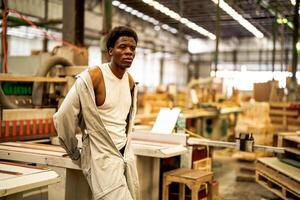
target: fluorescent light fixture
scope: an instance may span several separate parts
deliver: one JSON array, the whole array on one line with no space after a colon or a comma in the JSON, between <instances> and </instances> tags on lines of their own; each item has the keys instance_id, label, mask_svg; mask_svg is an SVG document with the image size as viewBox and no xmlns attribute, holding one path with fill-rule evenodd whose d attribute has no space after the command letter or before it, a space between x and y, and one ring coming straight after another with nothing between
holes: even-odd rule
<instances>
[{"instance_id":1,"label":"fluorescent light fixture","mask_svg":"<svg viewBox=\"0 0 300 200\"><path fill-rule=\"evenodd\" d=\"M119 6L120 4L120 2L118 1L112 1L112 5L115 6Z\"/></svg>"},{"instance_id":2,"label":"fluorescent light fixture","mask_svg":"<svg viewBox=\"0 0 300 200\"><path fill-rule=\"evenodd\" d=\"M154 30L157 31L159 31L160 30L160 26L154 26Z\"/></svg>"},{"instance_id":3,"label":"fluorescent light fixture","mask_svg":"<svg viewBox=\"0 0 300 200\"><path fill-rule=\"evenodd\" d=\"M125 11L130 13L134 10L130 7L128 7L125 9Z\"/></svg>"},{"instance_id":4,"label":"fluorescent light fixture","mask_svg":"<svg viewBox=\"0 0 300 200\"><path fill-rule=\"evenodd\" d=\"M144 17L144 14L140 12L138 12L137 15L137 17L142 18Z\"/></svg>"},{"instance_id":5,"label":"fluorescent light fixture","mask_svg":"<svg viewBox=\"0 0 300 200\"><path fill-rule=\"evenodd\" d=\"M260 31L247 20L244 18L224 1L225 0L219 0L220 2L219 4L221 9L223 10L234 19L250 32L256 37L259 38L263 38L264 36L264 34ZM218 0L211 0L216 4L218 4Z\"/></svg>"},{"instance_id":6,"label":"fluorescent light fixture","mask_svg":"<svg viewBox=\"0 0 300 200\"><path fill-rule=\"evenodd\" d=\"M295 6L296 4L296 0L290 0L292 5ZM299 13L300 15L300 10L298 11Z\"/></svg>"},{"instance_id":7,"label":"fluorescent light fixture","mask_svg":"<svg viewBox=\"0 0 300 200\"><path fill-rule=\"evenodd\" d=\"M145 15L141 18L144 20L147 21L151 18L149 16Z\"/></svg>"},{"instance_id":8,"label":"fluorescent light fixture","mask_svg":"<svg viewBox=\"0 0 300 200\"><path fill-rule=\"evenodd\" d=\"M118 7L123 10L128 7L126 5L121 3L121 5L120 3Z\"/></svg>"},{"instance_id":9,"label":"fluorescent light fixture","mask_svg":"<svg viewBox=\"0 0 300 200\"><path fill-rule=\"evenodd\" d=\"M138 11L136 10L132 10L131 14L134 15L136 15Z\"/></svg>"},{"instance_id":10,"label":"fluorescent light fixture","mask_svg":"<svg viewBox=\"0 0 300 200\"><path fill-rule=\"evenodd\" d=\"M159 26L159 21L158 21L152 17L151 17L140 12L118 1L112 1L112 5L117 7L122 10L138 17L145 21L152 23L155 27L153 28L157 31L161 29L161 28L174 34L178 33L178 30L169 26L166 24L162 25L162 27ZM178 18L179 15L172 11L171 11L167 8L156 2L151 1L153 6L155 6L159 9L161 9L168 13L169 13L170 16L173 16L173 18Z\"/></svg>"},{"instance_id":11,"label":"fluorescent light fixture","mask_svg":"<svg viewBox=\"0 0 300 200\"><path fill-rule=\"evenodd\" d=\"M292 5L294 5L295 7L296 1L297 0L290 0Z\"/></svg>"},{"instance_id":12,"label":"fluorescent light fixture","mask_svg":"<svg viewBox=\"0 0 300 200\"><path fill-rule=\"evenodd\" d=\"M297 52L298 51L300 51L300 41L298 41L296 45Z\"/></svg>"},{"instance_id":13,"label":"fluorescent light fixture","mask_svg":"<svg viewBox=\"0 0 300 200\"><path fill-rule=\"evenodd\" d=\"M154 0L143 0L143 2L149 5L154 7L157 11L158 10L162 13L176 20L192 29L197 32L205 36L211 38L209 39L215 40L216 38L216 36L212 33L208 31L202 27L192 22L187 19L182 17L177 13ZM174 29L173 31L175 32Z\"/></svg>"}]
</instances>

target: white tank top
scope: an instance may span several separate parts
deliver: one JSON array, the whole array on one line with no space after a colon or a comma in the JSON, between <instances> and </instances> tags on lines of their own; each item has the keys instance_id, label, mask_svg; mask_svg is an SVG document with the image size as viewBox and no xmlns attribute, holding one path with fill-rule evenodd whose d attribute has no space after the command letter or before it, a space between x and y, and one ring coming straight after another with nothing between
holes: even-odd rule
<instances>
[{"instance_id":1,"label":"white tank top","mask_svg":"<svg viewBox=\"0 0 300 200\"><path fill-rule=\"evenodd\" d=\"M126 144L127 139L126 134L126 124L127 126L126 120L130 109L131 103L131 95L129 81L127 72L123 75L122 79L117 78L112 72L108 64L100 66L103 75L105 86L106 96L103 105L98 106L98 110L101 116L103 122L114 143L119 150L123 148Z\"/></svg>"}]
</instances>

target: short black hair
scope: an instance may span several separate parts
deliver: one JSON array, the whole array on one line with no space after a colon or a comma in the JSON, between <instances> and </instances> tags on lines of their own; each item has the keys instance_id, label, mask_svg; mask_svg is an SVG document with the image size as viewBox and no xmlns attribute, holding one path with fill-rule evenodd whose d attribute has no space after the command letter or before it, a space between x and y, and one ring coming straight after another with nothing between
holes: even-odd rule
<instances>
[{"instance_id":1,"label":"short black hair","mask_svg":"<svg viewBox=\"0 0 300 200\"><path fill-rule=\"evenodd\" d=\"M124 36L133 37L137 44L138 41L138 37L135 31L132 29L128 27L124 26L118 26L114 28L113 28L108 35L106 45L107 50L114 47L115 46L115 42L121 37Z\"/></svg>"}]
</instances>

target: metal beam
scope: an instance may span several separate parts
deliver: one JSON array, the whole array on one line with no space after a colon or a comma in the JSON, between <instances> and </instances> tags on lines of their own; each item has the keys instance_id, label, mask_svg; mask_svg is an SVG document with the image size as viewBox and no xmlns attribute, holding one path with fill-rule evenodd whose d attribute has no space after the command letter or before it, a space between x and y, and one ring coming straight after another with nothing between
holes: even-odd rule
<instances>
[{"instance_id":1,"label":"metal beam","mask_svg":"<svg viewBox=\"0 0 300 200\"><path fill-rule=\"evenodd\" d=\"M219 147L234 148L238 150L239 148L239 147L238 143L232 142L228 142L212 140L204 138L195 138L189 137L187 143L190 145L206 145L210 146ZM277 153L285 153L284 148L280 147L267 146L259 145L253 145L253 150L264 151L272 152Z\"/></svg>"},{"instance_id":2,"label":"metal beam","mask_svg":"<svg viewBox=\"0 0 300 200\"><path fill-rule=\"evenodd\" d=\"M102 0L102 4L103 20L102 35L100 41L101 54L102 58L102 62L109 62L110 59L106 48L106 39L107 35L111 29L112 27L112 1L110 0Z\"/></svg>"},{"instance_id":3,"label":"metal beam","mask_svg":"<svg viewBox=\"0 0 300 200\"><path fill-rule=\"evenodd\" d=\"M84 44L84 5L85 0L63 0L63 40L69 42L78 46L83 46Z\"/></svg>"}]
</instances>

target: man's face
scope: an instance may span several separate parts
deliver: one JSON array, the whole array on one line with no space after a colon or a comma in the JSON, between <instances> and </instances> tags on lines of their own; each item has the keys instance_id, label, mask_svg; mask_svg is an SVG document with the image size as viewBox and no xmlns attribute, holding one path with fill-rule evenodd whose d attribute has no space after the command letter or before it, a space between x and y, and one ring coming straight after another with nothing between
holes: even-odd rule
<instances>
[{"instance_id":1,"label":"man's face","mask_svg":"<svg viewBox=\"0 0 300 200\"><path fill-rule=\"evenodd\" d=\"M115 44L114 48L110 48L109 50L109 54L112 58L112 62L118 66L119 67L123 69L129 68L131 65L135 56L135 50L137 45L136 42L133 37L124 36L120 36L122 37L119 37Z\"/></svg>"}]
</instances>

